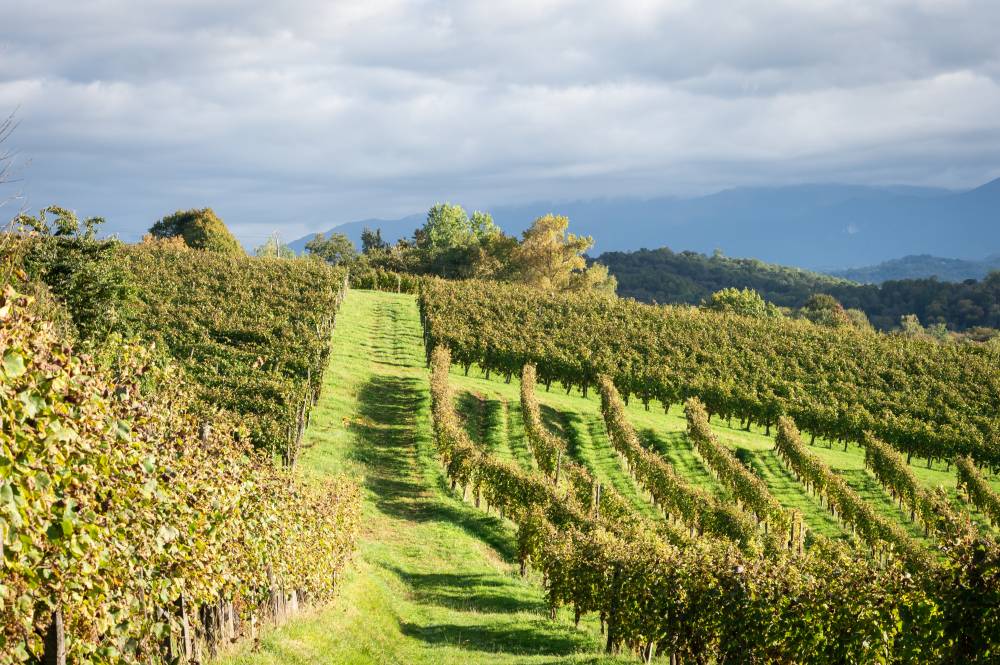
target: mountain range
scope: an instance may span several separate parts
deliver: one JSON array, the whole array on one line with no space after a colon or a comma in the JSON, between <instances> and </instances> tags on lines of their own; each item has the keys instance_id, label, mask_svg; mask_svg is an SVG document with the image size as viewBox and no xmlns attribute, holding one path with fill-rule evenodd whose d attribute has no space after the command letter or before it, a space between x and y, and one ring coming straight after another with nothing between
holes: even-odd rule
<instances>
[{"instance_id":1,"label":"mountain range","mask_svg":"<svg viewBox=\"0 0 1000 665\"><path fill-rule=\"evenodd\" d=\"M832 271L832 275L856 282L874 284L880 284L890 280L916 279L930 277L935 277L942 281L959 282L971 279L980 281L991 272L1000 270L1000 254L993 255L977 261L945 258L925 254L907 256L871 266Z\"/></svg>"},{"instance_id":2,"label":"mountain range","mask_svg":"<svg viewBox=\"0 0 1000 665\"><path fill-rule=\"evenodd\" d=\"M931 255L978 261L985 255L1000 252L1000 178L972 190L961 191L933 188L823 184L739 188L691 198L603 199L488 207L498 225L508 234L519 234L538 216L551 212L568 215L571 232L593 236L596 242L590 254L667 246L674 249L709 253L718 248L730 256L748 256L771 262L830 272L877 264L906 255ZM364 227L380 228L384 239L391 242L410 235L424 222L424 212L397 219L368 219L342 224L329 230L344 233L358 244ZM310 235L289 244L300 252Z\"/></svg>"}]
</instances>

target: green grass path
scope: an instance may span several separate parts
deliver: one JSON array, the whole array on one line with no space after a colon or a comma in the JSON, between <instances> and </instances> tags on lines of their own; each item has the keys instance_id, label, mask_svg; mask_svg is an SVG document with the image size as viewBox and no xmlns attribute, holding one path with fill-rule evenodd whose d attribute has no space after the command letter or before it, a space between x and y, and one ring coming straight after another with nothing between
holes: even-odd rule
<instances>
[{"instance_id":1,"label":"green grass path","mask_svg":"<svg viewBox=\"0 0 1000 665\"><path fill-rule=\"evenodd\" d=\"M549 620L540 580L521 580L512 561L514 532L510 524L480 512L451 495L435 457L431 435L428 377L424 362L417 308L412 297L352 290L345 301L334 337L333 354L320 401L313 412L301 464L309 474L347 473L365 487L364 524L360 550L331 606L307 611L284 626L267 632L258 645L242 644L220 662L233 664L366 663L434 664L503 663L579 663L635 662L631 659L606 659L600 656L602 642L591 620L577 630L563 612L555 621ZM492 441L508 454L524 461L522 446L513 432L520 429L517 402L508 400L496 418L506 418L503 440ZM490 417L489 401L499 401L495 392L480 391L489 398L480 413Z\"/></svg>"}]
</instances>

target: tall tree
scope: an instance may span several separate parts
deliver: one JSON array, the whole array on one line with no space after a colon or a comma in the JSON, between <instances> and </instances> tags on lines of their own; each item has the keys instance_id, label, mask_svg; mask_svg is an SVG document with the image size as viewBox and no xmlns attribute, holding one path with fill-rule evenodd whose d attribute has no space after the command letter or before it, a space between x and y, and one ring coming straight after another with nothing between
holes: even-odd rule
<instances>
[{"instance_id":1,"label":"tall tree","mask_svg":"<svg viewBox=\"0 0 1000 665\"><path fill-rule=\"evenodd\" d=\"M588 268L584 254L593 244L591 236L578 236L568 232L569 221L568 217L549 214L536 219L530 228L522 234L522 241L511 253L511 271L515 280L547 291L590 290L614 292L614 278L609 276L606 267L596 264Z\"/></svg>"},{"instance_id":2,"label":"tall tree","mask_svg":"<svg viewBox=\"0 0 1000 665\"><path fill-rule=\"evenodd\" d=\"M472 233L478 242L482 243L497 236L501 235L501 231L494 221L490 213L476 210L469 219L469 225Z\"/></svg>"},{"instance_id":3,"label":"tall tree","mask_svg":"<svg viewBox=\"0 0 1000 665\"><path fill-rule=\"evenodd\" d=\"M223 222L210 207L177 212L161 219L148 230L153 237L161 239L181 237L190 248L226 254L244 255L245 251Z\"/></svg>"},{"instance_id":4,"label":"tall tree","mask_svg":"<svg viewBox=\"0 0 1000 665\"><path fill-rule=\"evenodd\" d=\"M307 252L333 265L339 265L352 262L357 256L356 248L348 237L341 233L331 233L328 238L318 233L306 243L305 248Z\"/></svg>"},{"instance_id":5,"label":"tall tree","mask_svg":"<svg viewBox=\"0 0 1000 665\"><path fill-rule=\"evenodd\" d=\"M278 258L283 258L287 259L295 257L295 252L287 245L282 242L278 233L274 231L265 243L255 249L255 254L257 257Z\"/></svg>"},{"instance_id":6,"label":"tall tree","mask_svg":"<svg viewBox=\"0 0 1000 665\"><path fill-rule=\"evenodd\" d=\"M376 228L374 231L367 227L365 227L362 232L361 236L362 248L362 253L367 255L371 252L376 251L387 250L389 246L382 237L380 228Z\"/></svg>"},{"instance_id":7,"label":"tall tree","mask_svg":"<svg viewBox=\"0 0 1000 665\"><path fill-rule=\"evenodd\" d=\"M433 206L428 212L427 219L420 233L416 235L418 247L422 249L434 251L446 250L466 246L473 242L476 236L472 228L471 222L466 212L461 206L448 203L440 203Z\"/></svg>"}]
</instances>

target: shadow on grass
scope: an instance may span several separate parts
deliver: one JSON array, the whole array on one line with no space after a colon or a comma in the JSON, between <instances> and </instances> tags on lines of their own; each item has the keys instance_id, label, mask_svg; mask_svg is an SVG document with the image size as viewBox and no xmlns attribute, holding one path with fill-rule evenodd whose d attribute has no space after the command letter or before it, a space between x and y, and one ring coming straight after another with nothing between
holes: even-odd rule
<instances>
[{"instance_id":1,"label":"shadow on grass","mask_svg":"<svg viewBox=\"0 0 1000 665\"><path fill-rule=\"evenodd\" d=\"M798 509L802 514L810 530L830 538L839 539L847 539L848 535L840 525L838 521L809 494L805 486L796 479L772 450L760 451L739 447L734 451L737 458L752 469L754 473L764 480L773 496L787 507Z\"/></svg>"},{"instance_id":2,"label":"shadow on grass","mask_svg":"<svg viewBox=\"0 0 1000 665\"><path fill-rule=\"evenodd\" d=\"M503 416L503 404L500 400L487 398L468 391L463 391L458 394L456 401L456 408L463 420L466 432L473 441L488 451L495 452L498 445L498 438L504 429Z\"/></svg>"},{"instance_id":3,"label":"shadow on grass","mask_svg":"<svg viewBox=\"0 0 1000 665\"><path fill-rule=\"evenodd\" d=\"M403 634L436 645L456 646L469 651L525 655L565 656L594 648L589 639L571 630L569 626L562 626L543 618L527 621L519 617L517 621L507 625L473 625L439 624L424 626L403 622L400 627Z\"/></svg>"},{"instance_id":4,"label":"shadow on grass","mask_svg":"<svg viewBox=\"0 0 1000 665\"><path fill-rule=\"evenodd\" d=\"M426 485L417 450L416 415L426 407L426 395L419 378L377 374L363 384L358 394L360 421L353 426L359 440L352 456L367 467L365 483L374 496L375 504L380 511L391 517L418 522L448 522L489 545L508 561L514 561L516 554L512 536L501 521L454 500L444 498L451 493L447 480L441 473L436 473L439 495Z\"/></svg>"},{"instance_id":5,"label":"shadow on grass","mask_svg":"<svg viewBox=\"0 0 1000 665\"><path fill-rule=\"evenodd\" d=\"M419 573L408 572L397 567L386 567L409 586L415 600L456 610L486 613L505 613L510 614L524 612L542 614L547 608L547 604L541 599L524 599L524 586L493 574Z\"/></svg>"},{"instance_id":6,"label":"shadow on grass","mask_svg":"<svg viewBox=\"0 0 1000 665\"><path fill-rule=\"evenodd\" d=\"M929 540L923 528L909 520L907 513L899 509L897 504L889 495L876 478L866 471L861 469L834 469L835 473L843 478L855 492L885 518L896 523L917 540Z\"/></svg>"},{"instance_id":7,"label":"shadow on grass","mask_svg":"<svg viewBox=\"0 0 1000 665\"><path fill-rule=\"evenodd\" d=\"M643 446L652 451L657 453L691 484L708 490L718 499L727 501L731 499L730 493L711 473L706 466L695 453L692 445L684 431L662 432L646 428L639 431L638 435Z\"/></svg>"}]
</instances>

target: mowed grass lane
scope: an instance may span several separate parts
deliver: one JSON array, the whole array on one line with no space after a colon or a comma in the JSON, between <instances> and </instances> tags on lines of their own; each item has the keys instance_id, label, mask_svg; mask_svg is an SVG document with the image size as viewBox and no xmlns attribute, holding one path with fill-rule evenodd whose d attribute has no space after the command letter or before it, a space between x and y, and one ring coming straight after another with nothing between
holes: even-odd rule
<instances>
[{"instance_id":1,"label":"mowed grass lane","mask_svg":"<svg viewBox=\"0 0 1000 665\"><path fill-rule=\"evenodd\" d=\"M452 495L438 464L431 436L429 390L417 310L413 297L353 290L348 294L334 334L333 354L320 401L313 412L300 464L311 474L348 473L365 486L364 529L360 550L331 606L307 611L280 628L268 631L257 646L242 644L220 661L232 665L319 663L360 664L595 663L633 662L632 658L605 659L595 618L574 629L569 612L561 612L555 621L550 620L539 578L520 579L514 562L514 532L512 524L484 514ZM508 424L501 424L505 407L492 405L496 395L489 393L482 408L476 407L487 429L524 430L506 406ZM516 437L496 436L497 453L525 459Z\"/></svg>"}]
</instances>

